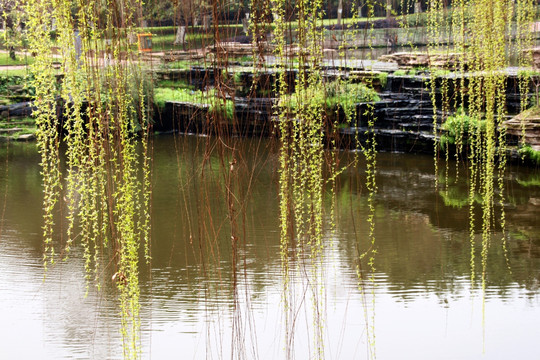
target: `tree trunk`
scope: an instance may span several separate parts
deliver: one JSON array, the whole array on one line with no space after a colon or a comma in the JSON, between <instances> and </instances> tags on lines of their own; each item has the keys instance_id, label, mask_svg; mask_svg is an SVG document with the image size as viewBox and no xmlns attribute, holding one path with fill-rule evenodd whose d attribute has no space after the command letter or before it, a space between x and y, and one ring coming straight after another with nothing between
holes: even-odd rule
<instances>
[{"instance_id":1,"label":"tree trunk","mask_svg":"<svg viewBox=\"0 0 540 360\"><path fill-rule=\"evenodd\" d=\"M342 21L343 5L343 0L339 0L337 11L337 26L341 26Z\"/></svg>"},{"instance_id":2,"label":"tree trunk","mask_svg":"<svg viewBox=\"0 0 540 360\"><path fill-rule=\"evenodd\" d=\"M211 16L209 15L204 15L203 18L203 28L206 32L207 31L210 29Z\"/></svg>"},{"instance_id":3,"label":"tree trunk","mask_svg":"<svg viewBox=\"0 0 540 360\"><path fill-rule=\"evenodd\" d=\"M81 65L80 64L82 53L82 40L80 35L79 30L74 30L74 45L75 55L77 63L77 64Z\"/></svg>"},{"instance_id":4,"label":"tree trunk","mask_svg":"<svg viewBox=\"0 0 540 360\"><path fill-rule=\"evenodd\" d=\"M248 35L249 29L249 13L246 13L244 18L242 20L243 32L246 34L244 35Z\"/></svg>"},{"instance_id":5,"label":"tree trunk","mask_svg":"<svg viewBox=\"0 0 540 360\"><path fill-rule=\"evenodd\" d=\"M185 43L186 26L180 25L179 24L177 31L175 41L174 40L174 45L184 45Z\"/></svg>"}]
</instances>

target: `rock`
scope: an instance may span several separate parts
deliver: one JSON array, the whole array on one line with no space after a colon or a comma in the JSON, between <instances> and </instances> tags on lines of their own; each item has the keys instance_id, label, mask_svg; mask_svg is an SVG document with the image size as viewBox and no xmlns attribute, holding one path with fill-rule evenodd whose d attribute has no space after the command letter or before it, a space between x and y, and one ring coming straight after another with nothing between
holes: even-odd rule
<instances>
[{"instance_id":1,"label":"rock","mask_svg":"<svg viewBox=\"0 0 540 360\"><path fill-rule=\"evenodd\" d=\"M36 138L35 134L31 133L32 134L25 134L19 135L17 139L15 140L22 141L27 141L34 140Z\"/></svg>"},{"instance_id":2,"label":"rock","mask_svg":"<svg viewBox=\"0 0 540 360\"><path fill-rule=\"evenodd\" d=\"M434 67L442 69L449 69L451 70L458 69L460 61L463 61L460 53L429 54L425 53L403 52L379 56L379 61L388 62L396 62L400 68Z\"/></svg>"},{"instance_id":3,"label":"rock","mask_svg":"<svg viewBox=\"0 0 540 360\"><path fill-rule=\"evenodd\" d=\"M262 42L258 42L258 47L255 49L251 43L247 44L235 42L222 42L211 45L207 47L208 51L219 53L225 53L231 56L253 55L254 50L259 53L261 52L266 53L273 53L274 46L267 42Z\"/></svg>"},{"instance_id":4,"label":"rock","mask_svg":"<svg viewBox=\"0 0 540 360\"><path fill-rule=\"evenodd\" d=\"M18 132L23 130L20 128L16 128L16 127L14 128L0 129L0 134L2 133L6 134Z\"/></svg>"},{"instance_id":5,"label":"rock","mask_svg":"<svg viewBox=\"0 0 540 360\"><path fill-rule=\"evenodd\" d=\"M323 41L323 48L326 49L334 49L336 50L340 48L341 42L335 39L328 39Z\"/></svg>"},{"instance_id":6,"label":"rock","mask_svg":"<svg viewBox=\"0 0 540 360\"><path fill-rule=\"evenodd\" d=\"M7 90L16 95L21 95L25 93L25 89L23 85L9 85L11 86L7 86Z\"/></svg>"},{"instance_id":7,"label":"rock","mask_svg":"<svg viewBox=\"0 0 540 360\"><path fill-rule=\"evenodd\" d=\"M504 122L503 125L506 129L507 135L516 139L520 142L523 140L534 148L540 147L540 108L536 107L527 110L519 114L513 118Z\"/></svg>"},{"instance_id":8,"label":"rock","mask_svg":"<svg viewBox=\"0 0 540 360\"><path fill-rule=\"evenodd\" d=\"M192 60L190 61L203 59L205 54L203 52L195 50L188 50L184 51L180 50L176 50L172 51L169 51L165 53L162 57L163 62L171 62L183 60Z\"/></svg>"},{"instance_id":9,"label":"rock","mask_svg":"<svg viewBox=\"0 0 540 360\"><path fill-rule=\"evenodd\" d=\"M14 104L5 106L0 106L0 118L23 117L31 116L31 115L35 108L34 109L33 103L28 101L18 103Z\"/></svg>"},{"instance_id":10,"label":"rock","mask_svg":"<svg viewBox=\"0 0 540 360\"><path fill-rule=\"evenodd\" d=\"M530 198L528 202L528 203L533 205L536 206L540 206L540 199L538 198Z\"/></svg>"},{"instance_id":11,"label":"rock","mask_svg":"<svg viewBox=\"0 0 540 360\"><path fill-rule=\"evenodd\" d=\"M529 54L529 52L532 56L532 65L535 70L540 70L540 47L534 47L536 48L526 49L522 51L526 54Z\"/></svg>"}]
</instances>

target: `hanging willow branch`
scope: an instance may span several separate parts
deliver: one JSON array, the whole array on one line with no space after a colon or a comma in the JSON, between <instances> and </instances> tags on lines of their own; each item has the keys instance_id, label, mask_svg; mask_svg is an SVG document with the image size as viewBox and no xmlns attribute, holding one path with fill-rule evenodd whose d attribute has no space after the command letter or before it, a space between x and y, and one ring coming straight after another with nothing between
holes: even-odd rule
<instances>
[{"instance_id":1,"label":"hanging willow branch","mask_svg":"<svg viewBox=\"0 0 540 360\"><path fill-rule=\"evenodd\" d=\"M534 9L530 1L488 0L461 0L453 3L451 24L446 24L441 15L445 9L440 1L430 2L429 23L431 42L431 52L443 47L440 40L444 31L454 34L449 40L454 44L454 49L459 52L458 76L454 80L454 87L459 89L453 105L458 112L452 121L458 120L456 132L455 159L459 160L465 148L464 143L466 138L468 150L469 218L471 250L471 279L474 285L477 270L476 249L477 245L476 241L477 228L481 228L480 258L482 291L485 293L487 279L487 264L490 245L495 232L495 223L500 225L502 232L502 245L504 253L507 254L504 205L504 185L503 178L506 166L506 134L503 122L505 116L507 69L510 64L510 54L517 52L520 66L530 65L530 52L524 51L532 46L530 30ZM435 78L435 70L432 66L431 90L434 107L434 129L438 128L439 117L436 98L435 82L440 80ZM519 80L523 109L527 103L528 79L520 73ZM444 99L449 97L447 87L442 85L443 119L450 108ZM481 216L477 219L476 210L481 206ZM448 186L448 166L445 179ZM513 45L507 39L515 39ZM434 162L437 170L437 155ZM446 150L448 164L448 146ZM435 149L437 154L438 147L436 143Z\"/></svg>"},{"instance_id":2,"label":"hanging willow branch","mask_svg":"<svg viewBox=\"0 0 540 360\"><path fill-rule=\"evenodd\" d=\"M37 55L32 68L35 79L38 147L42 157L42 170L44 189L44 222L45 264L54 262L57 253L61 252L66 260L72 247L79 244L84 250L85 267L88 281L94 281L99 288L102 283L102 272L114 273L113 280L119 289L120 307L125 358L138 358L140 354L139 285L139 249L143 243L147 259L149 255L150 160L148 153L148 129L145 106L144 74L128 40L128 35L134 32L141 4L138 0L124 1L121 8L113 1L27 0L25 4L30 50ZM62 237L55 232L55 213L64 186L67 211L67 241L62 246L54 239ZM62 141L66 144L66 174L61 169L59 145ZM61 64L58 78L51 63L58 60ZM52 51L53 45L61 50L55 58ZM56 38L53 42L51 32L54 24ZM116 9L120 12L115 14L107 9Z\"/></svg>"}]
</instances>

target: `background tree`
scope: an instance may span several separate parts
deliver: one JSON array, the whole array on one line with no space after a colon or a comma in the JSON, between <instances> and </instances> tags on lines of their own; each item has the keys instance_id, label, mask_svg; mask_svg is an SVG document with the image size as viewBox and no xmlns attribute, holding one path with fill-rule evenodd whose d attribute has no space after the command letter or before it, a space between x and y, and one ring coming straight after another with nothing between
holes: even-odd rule
<instances>
[{"instance_id":1,"label":"background tree","mask_svg":"<svg viewBox=\"0 0 540 360\"><path fill-rule=\"evenodd\" d=\"M146 20L160 24L173 23L175 15L175 6L172 0L163 1L157 0L151 0L144 3L143 15Z\"/></svg>"},{"instance_id":2,"label":"background tree","mask_svg":"<svg viewBox=\"0 0 540 360\"><path fill-rule=\"evenodd\" d=\"M207 12L208 6L207 2L204 0L173 0L173 3L175 11L174 18L178 25L176 36L174 43L176 45L180 44L185 46L185 41L186 27L190 25L198 25L201 16L205 17L203 20L206 29L207 23L206 16L208 16Z\"/></svg>"},{"instance_id":3,"label":"background tree","mask_svg":"<svg viewBox=\"0 0 540 360\"><path fill-rule=\"evenodd\" d=\"M21 18L22 14L23 14L20 2L17 0L0 0L0 8L2 27L4 31L4 42L9 52L10 59L16 60L16 56L15 49L20 40Z\"/></svg>"}]
</instances>

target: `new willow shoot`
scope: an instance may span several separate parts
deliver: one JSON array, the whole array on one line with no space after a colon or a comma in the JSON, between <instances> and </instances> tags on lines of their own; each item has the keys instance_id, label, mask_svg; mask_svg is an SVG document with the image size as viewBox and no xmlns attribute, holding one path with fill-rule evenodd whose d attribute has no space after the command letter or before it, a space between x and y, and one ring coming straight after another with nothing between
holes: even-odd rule
<instances>
[{"instance_id":1,"label":"new willow shoot","mask_svg":"<svg viewBox=\"0 0 540 360\"><path fill-rule=\"evenodd\" d=\"M455 157L458 162L463 151L468 148L469 224L471 248L471 282L475 282L477 271L477 251L476 236L477 228L481 228L480 260L481 286L484 296L487 284L487 264L490 245L495 232L495 223L500 224L503 252L507 253L504 204L505 195L503 178L506 166L506 133L503 123L506 113L506 79L511 55L517 55L519 66L526 67L531 65L531 52L532 42L531 27L535 9L530 1L480 0L462 0L453 3L451 24L447 23L443 15L448 9L439 1L431 1L429 16L430 51L441 51L448 42L454 44L454 50L459 52L459 60L453 81L453 88L457 90L452 104L448 96L449 80L445 75L440 79L431 77L432 98L435 110L434 117L434 128L438 130L438 124L441 119L438 110L442 110L443 127L448 133L443 136L447 165L449 151L448 140L455 144ZM521 74L519 78L522 110L528 105L527 96L530 80ZM435 82L441 82L441 94L436 93ZM450 108L457 109L457 115L447 117ZM448 164L446 168L446 192L449 186ZM481 206L481 218L476 217L476 208ZM448 26L452 26L452 31L446 31ZM445 33L454 35L445 38ZM432 75L437 70L432 66ZM442 108L436 106L440 100Z\"/></svg>"},{"instance_id":2,"label":"new willow shoot","mask_svg":"<svg viewBox=\"0 0 540 360\"><path fill-rule=\"evenodd\" d=\"M38 144L41 156L44 196L44 267L66 258L77 243L83 248L87 280L100 286L103 273L110 273L118 289L125 359L140 357L139 253L141 249L149 260L151 147L147 136L150 129L143 63L130 40L142 23L143 4L138 0L113 1L55 0L24 0L29 47L35 55L33 66ZM307 299L298 299L292 290L298 274L312 305L312 358L325 358L324 277L325 231L324 193L328 187L333 199L338 175L345 170L338 155L341 125L355 130L355 147L361 149L366 159L367 204L369 208L367 236L357 247L357 275L361 294L365 297L366 280L374 290L377 248L375 240L376 146L374 107L368 103L365 113L358 113L358 103L377 101L370 76L364 85L344 67L349 47L343 42L339 49L340 75L335 81L324 74L324 3L320 0L298 0L293 4L285 0L267 1L251 0L249 32L253 47L253 73L262 68L265 58L264 50L272 30L275 62L274 112L279 148L280 239L286 359L294 358L296 315ZM505 70L509 60L507 39L513 39L521 67L530 60L530 52L522 52L533 44L528 28L533 18L534 4L529 0L454 0L450 16L443 0L431 0L428 5L429 52L448 52L447 43L453 43L459 59L454 79L436 76L438 69L431 67L431 94L434 107L435 167L438 173L439 125L444 120L456 146L456 160L468 146L469 205L472 282L477 272L475 235L478 222L481 226L481 282L485 292L487 260L495 222L502 224L505 252L504 211L505 132L502 124L505 114ZM220 278L220 251L209 203L207 172L212 152L219 151L219 168L230 241L226 244L232 255L235 310L233 356L245 357L244 332L240 318L238 285L245 265L241 256L246 240L240 224L249 191L239 186L238 177L242 156L228 130L237 123L233 83L227 70L229 55L219 44L221 39L219 3L214 1L194 7L212 13L214 21L211 29L215 55L201 62L213 69L214 83L204 83L199 90L160 88L155 92L158 108L164 108L167 96L211 107L206 119L217 139L207 139L204 160L195 176L203 189L195 196L199 212L211 215L197 224L189 220L189 239L204 271L210 271L211 259ZM374 2L364 3L368 16L366 29L345 28L344 39L365 38L365 57L370 61L373 32ZM372 289L372 304L364 304L369 358L375 358L375 293ZM63 202L67 210L66 240L57 232L58 210ZM360 21L359 3L352 2L352 22ZM331 204L329 228L335 231L335 206ZM528 88L527 77L519 78L523 96ZM448 95L452 83L460 91L453 99ZM449 169L447 165L445 194L449 197ZM408 31L408 14L406 10L401 24ZM52 65L57 58L61 64L57 74ZM341 111L346 115L344 124L336 118ZM482 207L481 219L475 219L477 206ZM61 148L64 143L66 162L61 161ZM409 10L412 4L403 0L401 7ZM184 22L195 14L180 14ZM454 109L461 109L457 116L449 117ZM358 167L358 158L346 166ZM59 56L53 54L52 48L59 48ZM177 12L186 8L177 3Z\"/></svg>"},{"instance_id":3,"label":"new willow shoot","mask_svg":"<svg viewBox=\"0 0 540 360\"><path fill-rule=\"evenodd\" d=\"M66 260L76 240L83 247L87 278L99 287L102 272L110 273L119 290L120 307L125 358L138 358L140 353L139 284L139 248L144 247L145 254L149 257L149 240L150 160L148 152L148 126L141 66L126 37L140 21L140 1L122 1L121 18L103 9L115 8L118 3L111 1L100 2L53 0L31 0L24 2L27 18L29 48L36 56L31 68L35 78L37 135L44 183L44 220L43 233L45 245L44 265L53 264L59 259ZM62 235L55 233L56 213L60 202L65 202L68 210L67 240L61 244ZM61 66L58 75L51 63L56 60L52 52L53 46L59 49ZM65 143L66 177L62 177L60 145ZM54 28L57 35L53 41L50 33Z\"/></svg>"}]
</instances>

